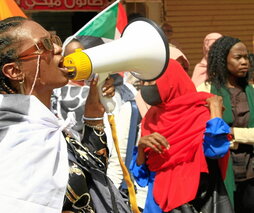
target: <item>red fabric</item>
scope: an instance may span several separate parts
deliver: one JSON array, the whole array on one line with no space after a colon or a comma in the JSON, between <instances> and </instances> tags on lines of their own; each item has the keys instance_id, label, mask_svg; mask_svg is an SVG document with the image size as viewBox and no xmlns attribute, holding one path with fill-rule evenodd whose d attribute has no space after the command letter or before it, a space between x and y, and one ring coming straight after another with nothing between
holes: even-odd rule
<instances>
[{"instance_id":1,"label":"red fabric","mask_svg":"<svg viewBox=\"0 0 254 213\"><path fill-rule=\"evenodd\" d=\"M122 4L120 2L118 5L118 9L117 22L116 26L119 32L122 33L127 24L127 17L126 12Z\"/></svg>"},{"instance_id":2,"label":"red fabric","mask_svg":"<svg viewBox=\"0 0 254 213\"><path fill-rule=\"evenodd\" d=\"M121 3L118 4L118 9L117 20L116 27L119 32L120 34L119 33L119 37L121 33L122 35L122 33L124 29L127 25L128 21L127 19L127 15L125 9ZM124 77L124 72L119 72L118 74L123 77Z\"/></svg>"},{"instance_id":3,"label":"red fabric","mask_svg":"<svg viewBox=\"0 0 254 213\"><path fill-rule=\"evenodd\" d=\"M155 200L165 213L166 212L194 199L197 192L201 172L208 172L202 145L203 139L203 134L205 131L206 123L210 118L210 113L207 107L205 106L207 98L212 96L211 94L202 92L197 92L194 85L189 77L178 62L171 59L165 73L156 81L163 104L151 107L142 121L142 136L157 132L166 137L170 145L170 149L165 151L160 155L149 148L145 150L148 157L147 164L150 170L156 172L153 194Z\"/></svg>"},{"instance_id":4,"label":"red fabric","mask_svg":"<svg viewBox=\"0 0 254 213\"><path fill-rule=\"evenodd\" d=\"M227 179L226 178L228 163L230 154L229 150L226 155L223 157L219 159L218 158L218 163L222 177L223 180Z\"/></svg>"},{"instance_id":5,"label":"red fabric","mask_svg":"<svg viewBox=\"0 0 254 213\"><path fill-rule=\"evenodd\" d=\"M229 150L226 155L223 157L219 159L218 158L218 163L222 177L223 180L227 179L226 178L228 163L230 154ZM233 135L232 134L228 134L227 137L230 142L233 138Z\"/></svg>"},{"instance_id":6,"label":"red fabric","mask_svg":"<svg viewBox=\"0 0 254 213\"><path fill-rule=\"evenodd\" d=\"M223 180L227 179L226 178L228 163L230 154L229 150L226 155L223 157L219 159L218 158L218 163L222 177ZM227 137L230 142L233 138L233 135L232 134L228 134Z\"/></svg>"}]
</instances>

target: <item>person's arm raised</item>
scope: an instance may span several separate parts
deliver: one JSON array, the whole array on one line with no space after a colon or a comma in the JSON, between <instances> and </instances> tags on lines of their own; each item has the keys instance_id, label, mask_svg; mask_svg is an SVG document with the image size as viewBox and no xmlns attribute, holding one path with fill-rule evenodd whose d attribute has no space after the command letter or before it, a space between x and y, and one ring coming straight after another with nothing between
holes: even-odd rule
<instances>
[{"instance_id":1,"label":"person's arm raised","mask_svg":"<svg viewBox=\"0 0 254 213\"><path fill-rule=\"evenodd\" d=\"M210 118L212 119L216 117L222 118L222 116L224 108L223 104L223 100L221 96L220 96L215 95L211 97L206 100L207 103L210 110L211 117Z\"/></svg>"}]
</instances>

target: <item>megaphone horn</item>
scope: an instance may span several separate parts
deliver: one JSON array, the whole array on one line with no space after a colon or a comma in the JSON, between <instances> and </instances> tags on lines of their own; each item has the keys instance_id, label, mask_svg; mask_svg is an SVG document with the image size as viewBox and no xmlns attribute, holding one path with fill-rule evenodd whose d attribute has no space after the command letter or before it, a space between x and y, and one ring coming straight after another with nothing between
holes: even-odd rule
<instances>
[{"instance_id":1,"label":"megaphone horn","mask_svg":"<svg viewBox=\"0 0 254 213\"><path fill-rule=\"evenodd\" d=\"M73 80L79 80L88 79L92 73L105 74L111 74L121 72L130 71L137 79L149 81L155 80L163 74L167 67L169 59L169 48L166 36L160 28L152 21L146 18L137 18L128 24L124 30L120 39L84 50L76 50L76 52L65 57L64 62L64 66L67 67Z\"/></svg>"}]
</instances>

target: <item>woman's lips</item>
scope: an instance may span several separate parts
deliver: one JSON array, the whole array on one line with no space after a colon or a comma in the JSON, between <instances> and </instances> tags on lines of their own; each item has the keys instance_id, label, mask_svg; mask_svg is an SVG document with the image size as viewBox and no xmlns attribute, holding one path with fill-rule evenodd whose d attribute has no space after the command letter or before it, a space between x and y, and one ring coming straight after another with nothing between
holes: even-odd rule
<instances>
[{"instance_id":1,"label":"woman's lips","mask_svg":"<svg viewBox=\"0 0 254 213\"><path fill-rule=\"evenodd\" d=\"M243 68L239 70L242 72L248 72L248 68Z\"/></svg>"}]
</instances>

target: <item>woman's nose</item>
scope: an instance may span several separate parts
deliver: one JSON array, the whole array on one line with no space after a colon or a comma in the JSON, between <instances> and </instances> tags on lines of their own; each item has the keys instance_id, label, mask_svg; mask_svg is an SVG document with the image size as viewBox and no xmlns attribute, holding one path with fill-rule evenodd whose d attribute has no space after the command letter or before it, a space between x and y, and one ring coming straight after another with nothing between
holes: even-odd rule
<instances>
[{"instance_id":1,"label":"woman's nose","mask_svg":"<svg viewBox=\"0 0 254 213\"><path fill-rule=\"evenodd\" d=\"M54 43L53 42L54 48L54 53L55 55L63 53L62 52L62 47Z\"/></svg>"}]
</instances>

